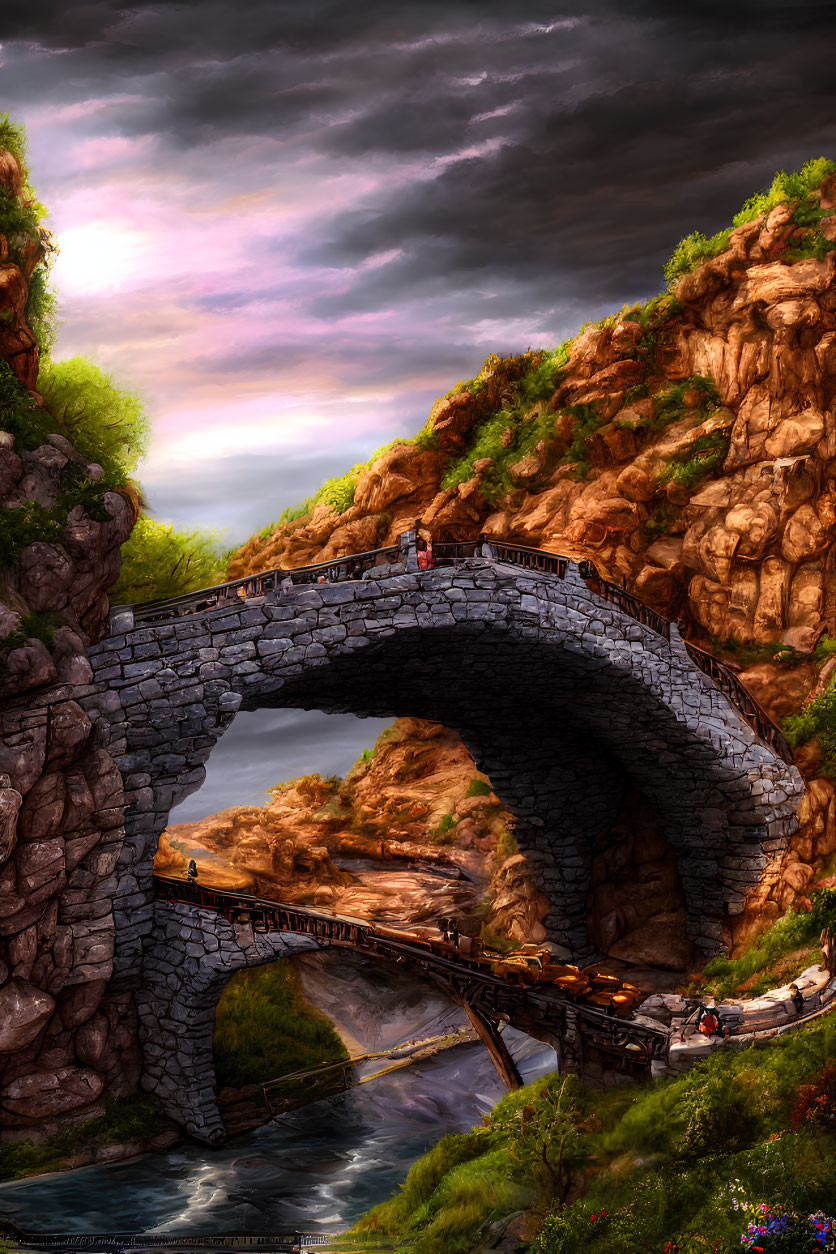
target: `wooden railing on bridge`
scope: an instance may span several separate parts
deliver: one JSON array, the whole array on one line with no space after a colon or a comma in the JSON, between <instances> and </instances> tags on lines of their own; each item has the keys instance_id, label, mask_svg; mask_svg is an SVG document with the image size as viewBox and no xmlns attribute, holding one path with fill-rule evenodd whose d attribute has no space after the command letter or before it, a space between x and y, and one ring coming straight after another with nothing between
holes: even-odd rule
<instances>
[{"instance_id":1,"label":"wooden railing on bridge","mask_svg":"<svg viewBox=\"0 0 836 1254\"><path fill-rule=\"evenodd\" d=\"M573 999L566 992L546 985L534 986L512 984L498 976L480 971L462 961L456 961L414 944L377 934L373 924L339 915L224 890L170 876L154 875L155 896L160 900L210 909L232 922L252 924L254 932L285 932L309 935L324 945L347 947L418 969L446 989L449 995L491 1017L512 1017L521 1010L529 1022L549 1027L568 1008L582 1026L583 1037L603 1051L649 1067L652 1060L666 1058L668 1033L624 1018L619 1018L584 1002L582 993Z\"/></svg>"},{"instance_id":2,"label":"wooden railing on bridge","mask_svg":"<svg viewBox=\"0 0 836 1254\"><path fill-rule=\"evenodd\" d=\"M132 610L135 625L158 623L228 605L232 608L249 599L277 593L286 579L293 586L360 579L377 567L394 564L405 554L399 539L399 543L297 568L277 568L165 600L115 608ZM478 556L563 580L571 560L564 555L485 538L473 541L439 542L433 545L433 566L456 566ZM705 651L685 642L688 654L701 671L711 678L754 731L784 760L792 764L793 754L787 738L729 667ZM670 641L670 621L622 587L603 578L590 561L578 562L579 573L591 590L624 613Z\"/></svg>"},{"instance_id":3,"label":"wooden railing on bridge","mask_svg":"<svg viewBox=\"0 0 836 1254\"><path fill-rule=\"evenodd\" d=\"M787 738L740 680L732 669L711 654L686 641L683 641L687 652L696 665L709 676L760 738L767 743L781 757L790 764L794 761L793 752Z\"/></svg>"}]
</instances>

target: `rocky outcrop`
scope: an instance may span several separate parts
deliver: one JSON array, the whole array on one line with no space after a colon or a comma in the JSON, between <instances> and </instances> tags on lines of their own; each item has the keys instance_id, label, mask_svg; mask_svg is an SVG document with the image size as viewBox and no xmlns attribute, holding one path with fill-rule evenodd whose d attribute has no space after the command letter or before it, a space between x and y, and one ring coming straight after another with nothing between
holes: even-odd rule
<instances>
[{"instance_id":1,"label":"rocky outcrop","mask_svg":"<svg viewBox=\"0 0 836 1254\"><path fill-rule=\"evenodd\" d=\"M277 786L269 806L237 806L195 823L171 825L162 835L153 866L158 873L184 876L188 857L196 860L200 881L299 904L316 904L343 914L407 925L455 915L464 934L500 936L520 943L545 939L546 900L536 890L531 866L518 852L509 831L512 821L455 731L416 718L399 719L342 780L309 776Z\"/></svg>"},{"instance_id":2,"label":"rocky outcrop","mask_svg":"<svg viewBox=\"0 0 836 1254\"><path fill-rule=\"evenodd\" d=\"M36 267L43 257L43 246L34 239L26 240L17 253L18 261L11 259L8 238L0 233L0 359L8 362L20 382L29 389L35 389L38 371L38 343L26 318L26 307L29 295L29 282ZM22 202L24 187L23 173L19 162L11 152L0 148L0 190ZM0 489L2 486L2 471L0 471Z\"/></svg>"},{"instance_id":3,"label":"rocky outcrop","mask_svg":"<svg viewBox=\"0 0 836 1254\"><path fill-rule=\"evenodd\" d=\"M824 632L836 634L836 576L831 559L836 521L836 251L795 259L789 250L805 241L786 204L731 231L726 250L677 280L670 297L590 325L572 343L550 399L534 403L518 422L536 421L543 438L496 473L501 452L474 461L462 482L442 489L442 477L472 444L486 416L515 409L514 382L525 359L490 359L480 376L435 403L422 441L398 445L366 470L362 481L375 484L374 495L358 491L350 508L340 515L325 506L243 546L230 563L230 577L277 565L292 566L337 555L356 530L388 544L412 520L435 541L489 536L592 559L602 572L681 624L687 636L708 649L729 638L756 646L779 644L811 656L791 675L765 663L741 673L776 719L796 711L822 680L811 652ZM802 826L772 887L763 884L736 923L736 943L793 903L804 909L819 869L836 839L828 781L819 779L816 753L802 751L798 762L812 787ZM819 190L821 245L836 239L836 175L829 175ZM627 923L615 898L601 904L604 932ZM515 436L511 418L501 446L512 447Z\"/></svg>"},{"instance_id":4,"label":"rocky outcrop","mask_svg":"<svg viewBox=\"0 0 836 1254\"><path fill-rule=\"evenodd\" d=\"M16 557L8 548L0 556L0 1140L45 1136L68 1118L82 1118L97 1110L105 1091L121 1093L135 1086L139 1068L131 1002L105 996L113 953L113 920L109 897L124 835L122 779L109 752L99 744L96 708L84 712L77 700L88 693L92 675L86 647L102 634L108 611L106 591L119 572L121 546L132 526L135 508L127 497L115 492L105 495L106 521L93 520L80 503L69 510L65 522L55 521L59 495L80 466L92 481L102 472L57 434L32 450L10 432L0 430L0 509L14 510L35 501L50 519L49 539L26 542ZM29 270L11 263L0 239L0 325L0 354L23 384L33 389L37 372L37 344L24 318ZM20 169L9 153L0 153L0 184L20 194Z\"/></svg>"}]
</instances>

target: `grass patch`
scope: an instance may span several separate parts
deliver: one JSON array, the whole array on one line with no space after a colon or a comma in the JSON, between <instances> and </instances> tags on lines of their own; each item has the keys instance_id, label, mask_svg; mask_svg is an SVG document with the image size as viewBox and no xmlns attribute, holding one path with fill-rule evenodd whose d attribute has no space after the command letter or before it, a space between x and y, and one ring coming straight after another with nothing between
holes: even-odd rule
<instances>
[{"instance_id":1,"label":"grass patch","mask_svg":"<svg viewBox=\"0 0 836 1254\"><path fill-rule=\"evenodd\" d=\"M708 991L718 998L728 997L744 990L748 996L756 997L768 989L782 984L822 958L819 939L824 926L836 927L836 890L818 890L812 895L812 911L804 913L790 912L759 934L746 953L734 960L721 956L711 959L702 971L708 982L707 989L700 985L700 993Z\"/></svg>"},{"instance_id":2,"label":"grass patch","mask_svg":"<svg viewBox=\"0 0 836 1254\"><path fill-rule=\"evenodd\" d=\"M237 973L225 987L216 1009L213 1045L217 1088L229 1086L239 1088L269 1080L293 1071L349 1057L345 1047L328 1019L304 1000L298 975L288 962L274 962L266 966Z\"/></svg>"},{"instance_id":3,"label":"grass patch","mask_svg":"<svg viewBox=\"0 0 836 1254\"><path fill-rule=\"evenodd\" d=\"M725 638L710 635L711 652L729 658L743 669L765 662L772 662L784 669L792 669L809 660L808 656L779 641L764 643L746 643L731 637Z\"/></svg>"},{"instance_id":4,"label":"grass patch","mask_svg":"<svg viewBox=\"0 0 836 1254\"><path fill-rule=\"evenodd\" d=\"M0 510L0 560L4 566L11 566L15 564L24 550L30 545L37 542L56 544L61 542L63 525L53 510L48 510L35 500L29 500L18 506Z\"/></svg>"},{"instance_id":5,"label":"grass patch","mask_svg":"<svg viewBox=\"0 0 836 1254\"><path fill-rule=\"evenodd\" d=\"M0 361L0 428L11 433L15 438L17 449L33 450L44 443L48 434L59 431L58 425L51 415L37 405L31 394L19 381L7 361Z\"/></svg>"},{"instance_id":6,"label":"grass patch","mask_svg":"<svg viewBox=\"0 0 836 1254\"><path fill-rule=\"evenodd\" d=\"M438 824L432 831L428 831L426 837L427 841L432 844L445 846L454 844L456 837L456 827L458 820L451 812L443 815Z\"/></svg>"},{"instance_id":7,"label":"grass patch","mask_svg":"<svg viewBox=\"0 0 836 1254\"><path fill-rule=\"evenodd\" d=\"M783 720L782 727L793 749L815 740L821 751L823 760L818 770L819 774L836 779L836 683L832 681L827 690L813 697L797 715L789 715Z\"/></svg>"},{"instance_id":8,"label":"grass patch","mask_svg":"<svg viewBox=\"0 0 836 1254\"><path fill-rule=\"evenodd\" d=\"M698 437L686 450L673 455L665 468L658 477L658 483L674 482L690 490L696 487L722 466L728 453L731 427Z\"/></svg>"},{"instance_id":9,"label":"grass patch","mask_svg":"<svg viewBox=\"0 0 836 1254\"><path fill-rule=\"evenodd\" d=\"M170 1125L160 1111L157 1101L149 1095L136 1094L118 1098L107 1098L105 1113L83 1123L66 1127L37 1146L27 1140L0 1147L0 1179L13 1179L58 1169L64 1165L67 1159L87 1148L93 1148L106 1144L148 1140L163 1128Z\"/></svg>"},{"instance_id":10,"label":"grass patch","mask_svg":"<svg viewBox=\"0 0 836 1254\"><path fill-rule=\"evenodd\" d=\"M470 780L465 796L467 799L476 796L488 796L492 790L489 782L475 777Z\"/></svg>"},{"instance_id":11,"label":"grass patch","mask_svg":"<svg viewBox=\"0 0 836 1254\"><path fill-rule=\"evenodd\" d=\"M658 431L690 414L696 414L702 422L713 415L720 406L720 396L712 380L708 377L695 375L680 381L671 387L654 395L652 417L647 420L647 425L653 429ZM684 398L690 392L692 404L686 406Z\"/></svg>"},{"instance_id":12,"label":"grass patch","mask_svg":"<svg viewBox=\"0 0 836 1254\"><path fill-rule=\"evenodd\" d=\"M806 1212L832 1206L836 1191L836 1139L816 1097L832 1090L831 1072L836 1058L836 1024L825 1021L818 1026L739 1053L722 1051L700 1062L685 1076L645 1085L635 1084L602 1092L585 1088L573 1077L550 1076L503 1098L480 1127L467 1134L445 1137L415 1164L398 1192L361 1219L354 1229L355 1240L391 1240L397 1249L413 1254L475 1250L493 1219L525 1206L541 1207L547 1218L527 1254L634 1254L675 1248L685 1254L738 1249L746 1221L744 1205L767 1200ZM571 1204L563 1203L571 1183L583 1183L586 1195Z\"/></svg>"}]
</instances>

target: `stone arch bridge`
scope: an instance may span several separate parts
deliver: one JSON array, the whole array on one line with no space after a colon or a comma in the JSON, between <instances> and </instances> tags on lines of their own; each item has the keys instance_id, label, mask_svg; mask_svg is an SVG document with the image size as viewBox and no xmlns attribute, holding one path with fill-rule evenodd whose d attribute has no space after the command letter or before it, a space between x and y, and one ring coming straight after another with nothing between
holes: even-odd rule
<instances>
[{"instance_id":1,"label":"stone arch bridge","mask_svg":"<svg viewBox=\"0 0 836 1254\"><path fill-rule=\"evenodd\" d=\"M415 533L406 533L395 547L293 572L271 572L164 603L113 612L110 635L90 652L95 678L83 701L121 770L125 789L125 839L111 886L115 927L113 990L142 990L153 961L174 937L171 907L153 903L153 856L172 807L201 785L209 752L240 710L286 706L378 716L414 715L456 729L503 802L516 816L515 835L550 903L547 930L575 962L596 957L587 929L586 904L594 837L612 823L627 788L643 793L660 817L676 860L687 907L689 937L708 955L724 949L724 929L794 832L803 784L784 740L729 671L682 640L676 628L589 568L539 551L494 544L436 546L436 568L420 570ZM266 961L253 950L241 963ZM169 987L182 977L166 971Z\"/></svg>"}]
</instances>

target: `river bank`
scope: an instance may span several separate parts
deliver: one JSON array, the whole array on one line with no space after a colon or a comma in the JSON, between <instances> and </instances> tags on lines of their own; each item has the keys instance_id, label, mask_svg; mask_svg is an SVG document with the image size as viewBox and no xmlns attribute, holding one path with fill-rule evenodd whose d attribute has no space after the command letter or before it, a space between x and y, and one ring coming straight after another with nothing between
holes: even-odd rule
<instances>
[{"instance_id":1,"label":"river bank","mask_svg":"<svg viewBox=\"0 0 836 1254\"><path fill-rule=\"evenodd\" d=\"M447 1051L434 1058L289 1113L214 1150L185 1141L162 1153L0 1184L0 1212L24 1228L84 1232L107 1231L242 1231L260 1233L299 1227L312 1232L346 1230L367 1210L390 1195L416 1159L445 1134L467 1131L482 1119L505 1092L483 1047L474 1044ZM509 1044L526 1080L547 1074L554 1066L553 1051L509 1029Z\"/></svg>"}]
</instances>

